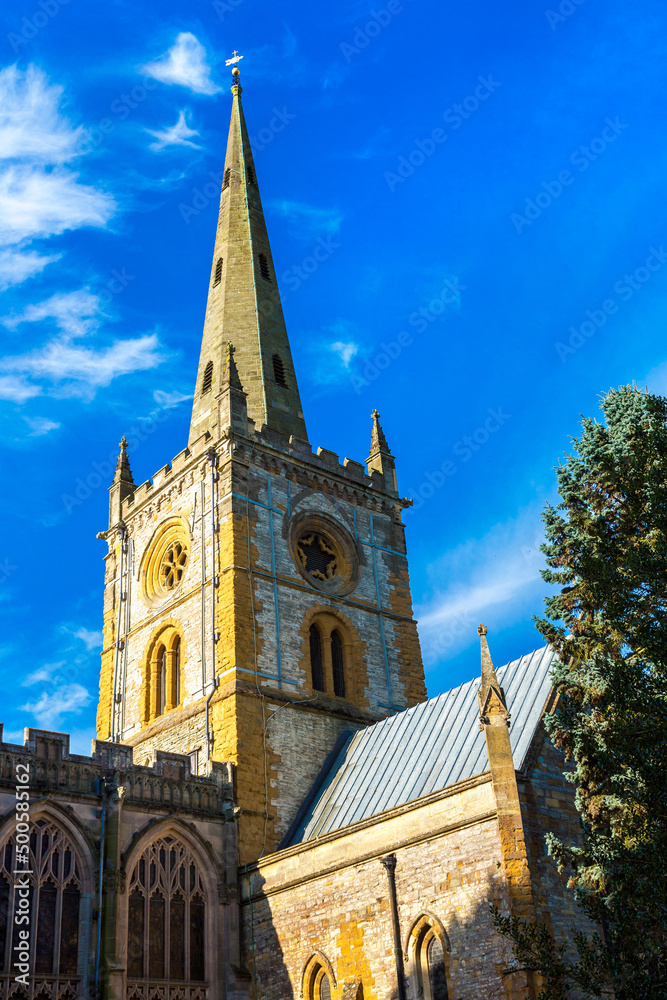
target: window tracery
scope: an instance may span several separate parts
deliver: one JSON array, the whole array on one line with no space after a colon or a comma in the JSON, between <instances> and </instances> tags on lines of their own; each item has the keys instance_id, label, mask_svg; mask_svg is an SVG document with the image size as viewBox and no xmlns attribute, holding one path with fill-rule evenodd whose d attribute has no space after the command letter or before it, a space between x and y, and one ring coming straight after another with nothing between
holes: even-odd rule
<instances>
[{"instance_id":1,"label":"window tracery","mask_svg":"<svg viewBox=\"0 0 667 1000\"><path fill-rule=\"evenodd\" d=\"M183 984L204 984L206 977L205 933L206 895L197 863L187 847L174 838L168 836L155 841L147 847L136 863L129 884L127 980L137 982L158 980Z\"/></svg>"},{"instance_id":2,"label":"window tracery","mask_svg":"<svg viewBox=\"0 0 667 1000\"><path fill-rule=\"evenodd\" d=\"M34 973L34 991L36 996L43 983L55 976L58 992L69 984L73 995L77 989L80 933L80 914L83 883L74 845L64 831L53 822L42 819L33 823L29 841L29 862L27 866L20 862L15 837L6 842L0 853L0 973L12 973L13 949L18 943L19 926L12 920L18 903L15 872L26 869L34 873L30 890L30 910L36 933L31 934L30 966Z\"/></svg>"},{"instance_id":3,"label":"window tracery","mask_svg":"<svg viewBox=\"0 0 667 1000\"><path fill-rule=\"evenodd\" d=\"M324 581L334 579L337 574L337 553L327 539L317 532L313 532L302 535L298 540L296 546L299 559L304 569L311 577Z\"/></svg>"}]
</instances>

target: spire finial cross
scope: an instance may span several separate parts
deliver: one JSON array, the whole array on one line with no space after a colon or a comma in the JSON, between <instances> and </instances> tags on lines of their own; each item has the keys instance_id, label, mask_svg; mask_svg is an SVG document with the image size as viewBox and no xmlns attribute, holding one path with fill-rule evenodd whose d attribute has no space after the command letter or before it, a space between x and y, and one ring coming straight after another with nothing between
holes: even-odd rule
<instances>
[{"instance_id":1,"label":"spire finial cross","mask_svg":"<svg viewBox=\"0 0 667 1000\"><path fill-rule=\"evenodd\" d=\"M232 58L225 61L226 66L234 65L236 68L239 61L245 57L239 54L237 50L235 49L232 54Z\"/></svg>"},{"instance_id":2,"label":"spire finial cross","mask_svg":"<svg viewBox=\"0 0 667 1000\"><path fill-rule=\"evenodd\" d=\"M378 410L374 408L371 414L372 418L375 419L379 419L380 415L379 411Z\"/></svg>"}]
</instances>

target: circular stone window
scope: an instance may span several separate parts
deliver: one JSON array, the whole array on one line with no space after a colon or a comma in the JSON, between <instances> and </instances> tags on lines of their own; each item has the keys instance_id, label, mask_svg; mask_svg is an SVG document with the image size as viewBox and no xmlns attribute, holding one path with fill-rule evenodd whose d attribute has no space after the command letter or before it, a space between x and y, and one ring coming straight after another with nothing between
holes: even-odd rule
<instances>
[{"instance_id":1,"label":"circular stone window","mask_svg":"<svg viewBox=\"0 0 667 1000\"><path fill-rule=\"evenodd\" d=\"M178 520L165 525L151 543L143 561L142 574L145 594L148 599L155 600L166 597L174 592L182 582L187 568L189 549L189 533L183 523Z\"/></svg>"},{"instance_id":2,"label":"circular stone window","mask_svg":"<svg viewBox=\"0 0 667 1000\"><path fill-rule=\"evenodd\" d=\"M290 537L292 556L298 570L307 582L316 589L338 595L346 594L355 587L359 576L359 555L354 539L342 525L325 515L312 512L305 512L294 519L291 526Z\"/></svg>"}]
</instances>

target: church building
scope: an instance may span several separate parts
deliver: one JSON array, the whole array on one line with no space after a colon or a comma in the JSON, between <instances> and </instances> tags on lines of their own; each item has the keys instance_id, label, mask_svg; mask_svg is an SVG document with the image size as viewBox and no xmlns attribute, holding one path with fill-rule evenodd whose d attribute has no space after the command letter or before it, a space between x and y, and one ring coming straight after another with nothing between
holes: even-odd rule
<instances>
[{"instance_id":1,"label":"church building","mask_svg":"<svg viewBox=\"0 0 667 1000\"><path fill-rule=\"evenodd\" d=\"M135 483L124 438L110 494L105 561L104 629L97 730L90 757L72 754L67 735L27 728L24 746L0 743L0 1000L451 1000L536 998L540 985L514 963L508 943L494 931L489 903L568 935L582 918L546 851L545 832L576 839L579 821L560 758L543 731L542 716L553 708L550 649L533 651L496 670L480 625L481 668L471 663L471 682L428 700L411 594L402 512L411 502L400 498L395 461L376 410L371 416L369 456L361 463L310 443L282 308L235 67L232 110L188 445L144 483Z\"/></svg>"}]
</instances>

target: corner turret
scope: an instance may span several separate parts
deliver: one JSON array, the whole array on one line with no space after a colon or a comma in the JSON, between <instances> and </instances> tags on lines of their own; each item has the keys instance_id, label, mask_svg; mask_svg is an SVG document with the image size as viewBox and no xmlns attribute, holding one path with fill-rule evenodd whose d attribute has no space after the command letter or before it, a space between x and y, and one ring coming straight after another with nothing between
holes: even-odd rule
<instances>
[{"instance_id":1,"label":"corner turret","mask_svg":"<svg viewBox=\"0 0 667 1000\"><path fill-rule=\"evenodd\" d=\"M385 491L398 498L398 491L395 464L394 458L387 443L385 435L379 422L380 414L375 408L372 412L373 425L370 452L366 462L369 476L375 470L382 475Z\"/></svg>"}]
</instances>

